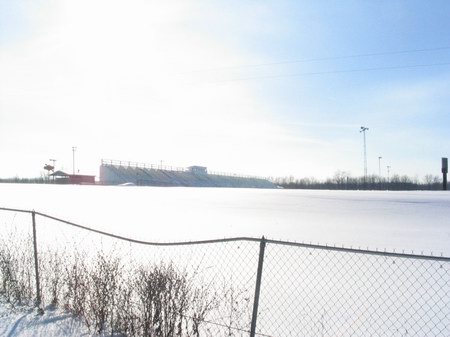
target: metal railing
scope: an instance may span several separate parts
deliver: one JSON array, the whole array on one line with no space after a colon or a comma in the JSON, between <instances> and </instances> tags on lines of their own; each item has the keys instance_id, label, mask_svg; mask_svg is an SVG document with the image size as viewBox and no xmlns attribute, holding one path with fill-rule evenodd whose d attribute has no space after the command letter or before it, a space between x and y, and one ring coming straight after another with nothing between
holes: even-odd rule
<instances>
[{"instance_id":1,"label":"metal railing","mask_svg":"<svg viewBox=\"0 0 450 337\"><path fill-rule=\"evenodd\" d=\"M38 212L18 209L0 208L0 293L12 303L24 303L28 299L43 309L50 304L62 306L83 317L93 332L110 331L132 336L310 336L450 336L450 257L422 255L325 246L258 238L242 237L214 240L163 243L137 240L94 229Z\"/></svg>"},{"instance_id":2,"label":"metal railing","mask_svg":"<svg viewBox=\"0 0 450 337\"><path fill-rule=\"evenodd\" d=\"M177 172L188 172L189 170L188 168L172 166L168 165L162 165L138 162L130 161L115 160L107 159L102 159L101 161L101 165L106 165L122 167L126 167L146 169L161 170Z\"/></svg>"}]
</instances>

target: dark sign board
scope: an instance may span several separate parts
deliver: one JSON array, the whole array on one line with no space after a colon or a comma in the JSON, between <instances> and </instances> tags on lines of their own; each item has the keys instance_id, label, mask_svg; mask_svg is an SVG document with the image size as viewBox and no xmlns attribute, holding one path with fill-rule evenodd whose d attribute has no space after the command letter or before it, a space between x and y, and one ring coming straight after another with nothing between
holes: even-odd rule
<instances>
[{"instance_id":1,"label":"dark sign board","mask_svg":"<svg viewBox=\"0 0 450 337\"><path fill-rule=\"evenodd\" d=\"M442 173L448 173L448 158L442 158Z\"/></svg>"}]
</instances>

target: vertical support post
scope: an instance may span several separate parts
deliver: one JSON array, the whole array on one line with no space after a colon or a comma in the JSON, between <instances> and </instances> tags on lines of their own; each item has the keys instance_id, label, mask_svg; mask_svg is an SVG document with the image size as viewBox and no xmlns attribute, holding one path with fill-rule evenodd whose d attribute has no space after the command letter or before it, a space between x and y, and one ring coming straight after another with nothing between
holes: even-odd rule
<instances>
[{"instance_id":1,"label":"vertical support post","mask_svg":"<svg viewBox=\"0 0 450 337\"><path fill-rule=\"evenodd\" d=\"M361 125L360 132L364 133L363 134L364 146L364 188L367 189L367 160L366 141L366 131L370 129Z\"/></svg>"},{"instance_id":2,"label":"vertical support post","mask_svg":"<svg viewBox=\"0 0 450 337\"><path fill-rule=\"evenodd\" d=\"M41 302L40 282L39 271L38 258L37 245L36 224L35 216L35 212L33 209L32 214L33 235L34 255L35 269L36 289L36 307L40 308Z\"/></svg>"},{"instance_id":3,"label":"vertical support post","mask_svg":"<svg viewBox=\"0 0 450 337\"><path fill-rule=\"evenodd\" d=\"M448 164L448 158L444 158L443 156L442 161L442 165L443 183L443 189L444 191L447 190L447 182Z\"/></svg>"},{"instance_id":4,"label":"vertical support post","mask_svg":"<svg viewBox=\"0 0 450 337\"><path fill-rule=\"evenodd\" d=\"M75 152L77 149L78 148L74 146L72 147L73 155L73 175L75 175Z\"/></svg>"},{"instance_id":5,"label":"vertical support post","mask_svg":"<svg viewBox=\"0 0 450 337\"><path fill-rule=\"evenodd\" d=\"M256 321L257 321L259 301L261 284L264 259L266 240L263 236L260 242L259 256L257 274L254 299L251 326L250 337L255 337L256 329Z\"/></svg>"}]
</instances>

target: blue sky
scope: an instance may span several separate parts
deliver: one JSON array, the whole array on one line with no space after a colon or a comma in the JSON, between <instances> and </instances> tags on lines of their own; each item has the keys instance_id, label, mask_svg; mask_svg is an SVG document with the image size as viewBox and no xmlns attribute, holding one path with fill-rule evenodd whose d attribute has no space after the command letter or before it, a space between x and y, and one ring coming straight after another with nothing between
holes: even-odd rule
<instances>
[{"instance_id":1,"label":"blue sky","mask_svg":"<svg viewBox=\"0 0 450 337\"><path fill-rule=\"evenodd\" d=\"M226 1L154 1L134 0L126 2L100 0L84 1L0 1L0 154L2 158L1 176L38 176L47 160L55 157L57 168L70 171L72 167L72 146L77 146L76 167L84 174L98 174L100 158L108 158L185 166L197 164L216 170L268 176L329 177L340 169L356 175L363 175L363 139L358 129L363 125L370 128L367 134L368 173L378 173L378 157L382 156L382 175L386 175L386 165L392 166L391 173L422 176L428 173L440 174L440 157L450 156L450 3L446 1Z\"/></svg>"}]
</instances>

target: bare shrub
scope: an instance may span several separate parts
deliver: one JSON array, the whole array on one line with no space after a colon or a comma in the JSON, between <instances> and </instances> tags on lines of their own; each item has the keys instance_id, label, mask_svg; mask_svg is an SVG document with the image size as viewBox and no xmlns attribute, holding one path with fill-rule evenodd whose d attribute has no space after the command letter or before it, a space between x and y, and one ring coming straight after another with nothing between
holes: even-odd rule
<instances>
[{"instance_id":1,"label":"bare shrub","mask_svg":"<svg viewBox=\"0 0 450 337\"><path fill-rule=\"evenodd\" d=\"M42 299L43 303L47 303L54 307L58 306L63 297L63 293L66 280L65 265L69 262L64 258L66 254L64 251L53 251L49 249L44 253L39 254L40 258L39 264L42 283Z\"/></svg>"},{"instance_id":2,"label":"bare shrub","mask_svg":"<svg viewBox=\"0 0 450 337\"><path fill-rule=\"evenodd\" d=\"M112 328L114 325L114 313L117 289L122 268L120 258L106 255L103 252L99 252L93 262L92 266L88 272L88 279L87 306L88 312L85 312L85 318L89 326L93 328L96 333L100 333L105 330L108 322Z\"/></svg>"},{"instance_id":3,"label":"bare shrub","mask_svg":"<svg viewBox=\"0 0 450 337\"><path fill-rule=\"evenodd\" d=\"M182 336L184 314L187 312L190 290L187 280L186 275L178 273L171 264L167 265L162 264L148 268L140 267L134 282L134 286L141 311L139 322L139 329L142 335L163 337L170 336Z\"/></svg>"},{"instance_id":4,"label":"bare shrub","mask_svg":"<svg viewBox=\"0 0 450 337\"><path fill-rule=\"evenodd\" d=\"M95 334L116 333L131 337L145 336L154 337L188 337L215 336L211 331L203 326L211 314L225 316L230 333L238 324L232 320L242 320L243 311L238 308L238 302L243 299L244 292L237 294L225 287L217 289L215 281L205 282L195 270L190 275L185 269L180 270L171 262L144 265L134 261L125 265L123 257L101 251L96 254L80 252L75 247L50 247L39 252L39 268L41 284L42 304L61 308L83 319L90 331ZM20 244L15 240L0 240L0 294L8 302L14 304L31 304L36 295L34 279L34 261L32 240L28 238Z\"/></svg>"},{"instance_id":5,"label":"bare shrub","mask_svg":"<svg viewBox=\"0 0 450 337\"><path fill-rule=\"evenodd\" d=\"M209 285L202 284L202 285L194 289L190 303L192 312L191 314L192 324L191 322L192 336L200 337L200 326L207 318L208 314L219 306L219 296L210 283Z\"/></svg>"},{"instance_id":6,"label":"bare shrub","mask_svg":"<svg viewBox=\"0 0 450 337\"><path fill-rule=\"evenodd\" d=\"M115 331L119 331L126 336L139 336L138 322L139 322L141 313L138 311L138 307L135 301L135 291L131 285L132 277L129 272L123 279L124 282L120 284L117 289L116 302L116 309L114 325L113 327Z\"/></svg>"},{"instance_id":7,"label":"bare shrub","mask_svg":"<svg viewBox=\"0 0 450 337\"><path fill-rule=\"evenodd\" d=\"M220 295L221 311L224 324L227 328L228 332L228 336L236 336L236 331L249 331L250 329L252 308L251 295L248 289L235 287L231 279L230 283L224 281Z\"/></svg>"},{"instance_id":8,"label":"bare shrub","mask_svg":"<svg viewBox=\"0 0 450 337\"><path fill-rule=\"evenodd\" d=\"M9 304L15 296L16 289L16 285L14 267L15 264L13 256L10 251L10 247L6 245L2 241L2 245L0 248L0 266L1 288L1 293Z\"/></svg>"},{"instance_id":9,"label":"bare shrub","mask_svg":"<svg viewBox=\"0 0 450 337\"><path fill-rule=\"evenodd\" d=\"M34 292L33 283L34 275L33 271L34 265L33 257L31 256L26 248L29 243L28 239L17 240L13 237L9 237L8 239L3 239L0 243L0 278L1 286L0 291L7 302L13 305L17 305L28 304L33 298Z\"/></svg>"},{"instance_id":10,"label":"bare shrub","mask_svg":"<svg viewBox=\"0 0 450 337\"><path fill-rule=\"evenodd\" d=\"M64 308L76 315L84 318L86 313L86 305L89 287L89 283L86 263L85 260L85 254L76 252L70 261L65 263L65 276L64 280L65 284L64 305Z\"/></svg>"}]
</instances>

